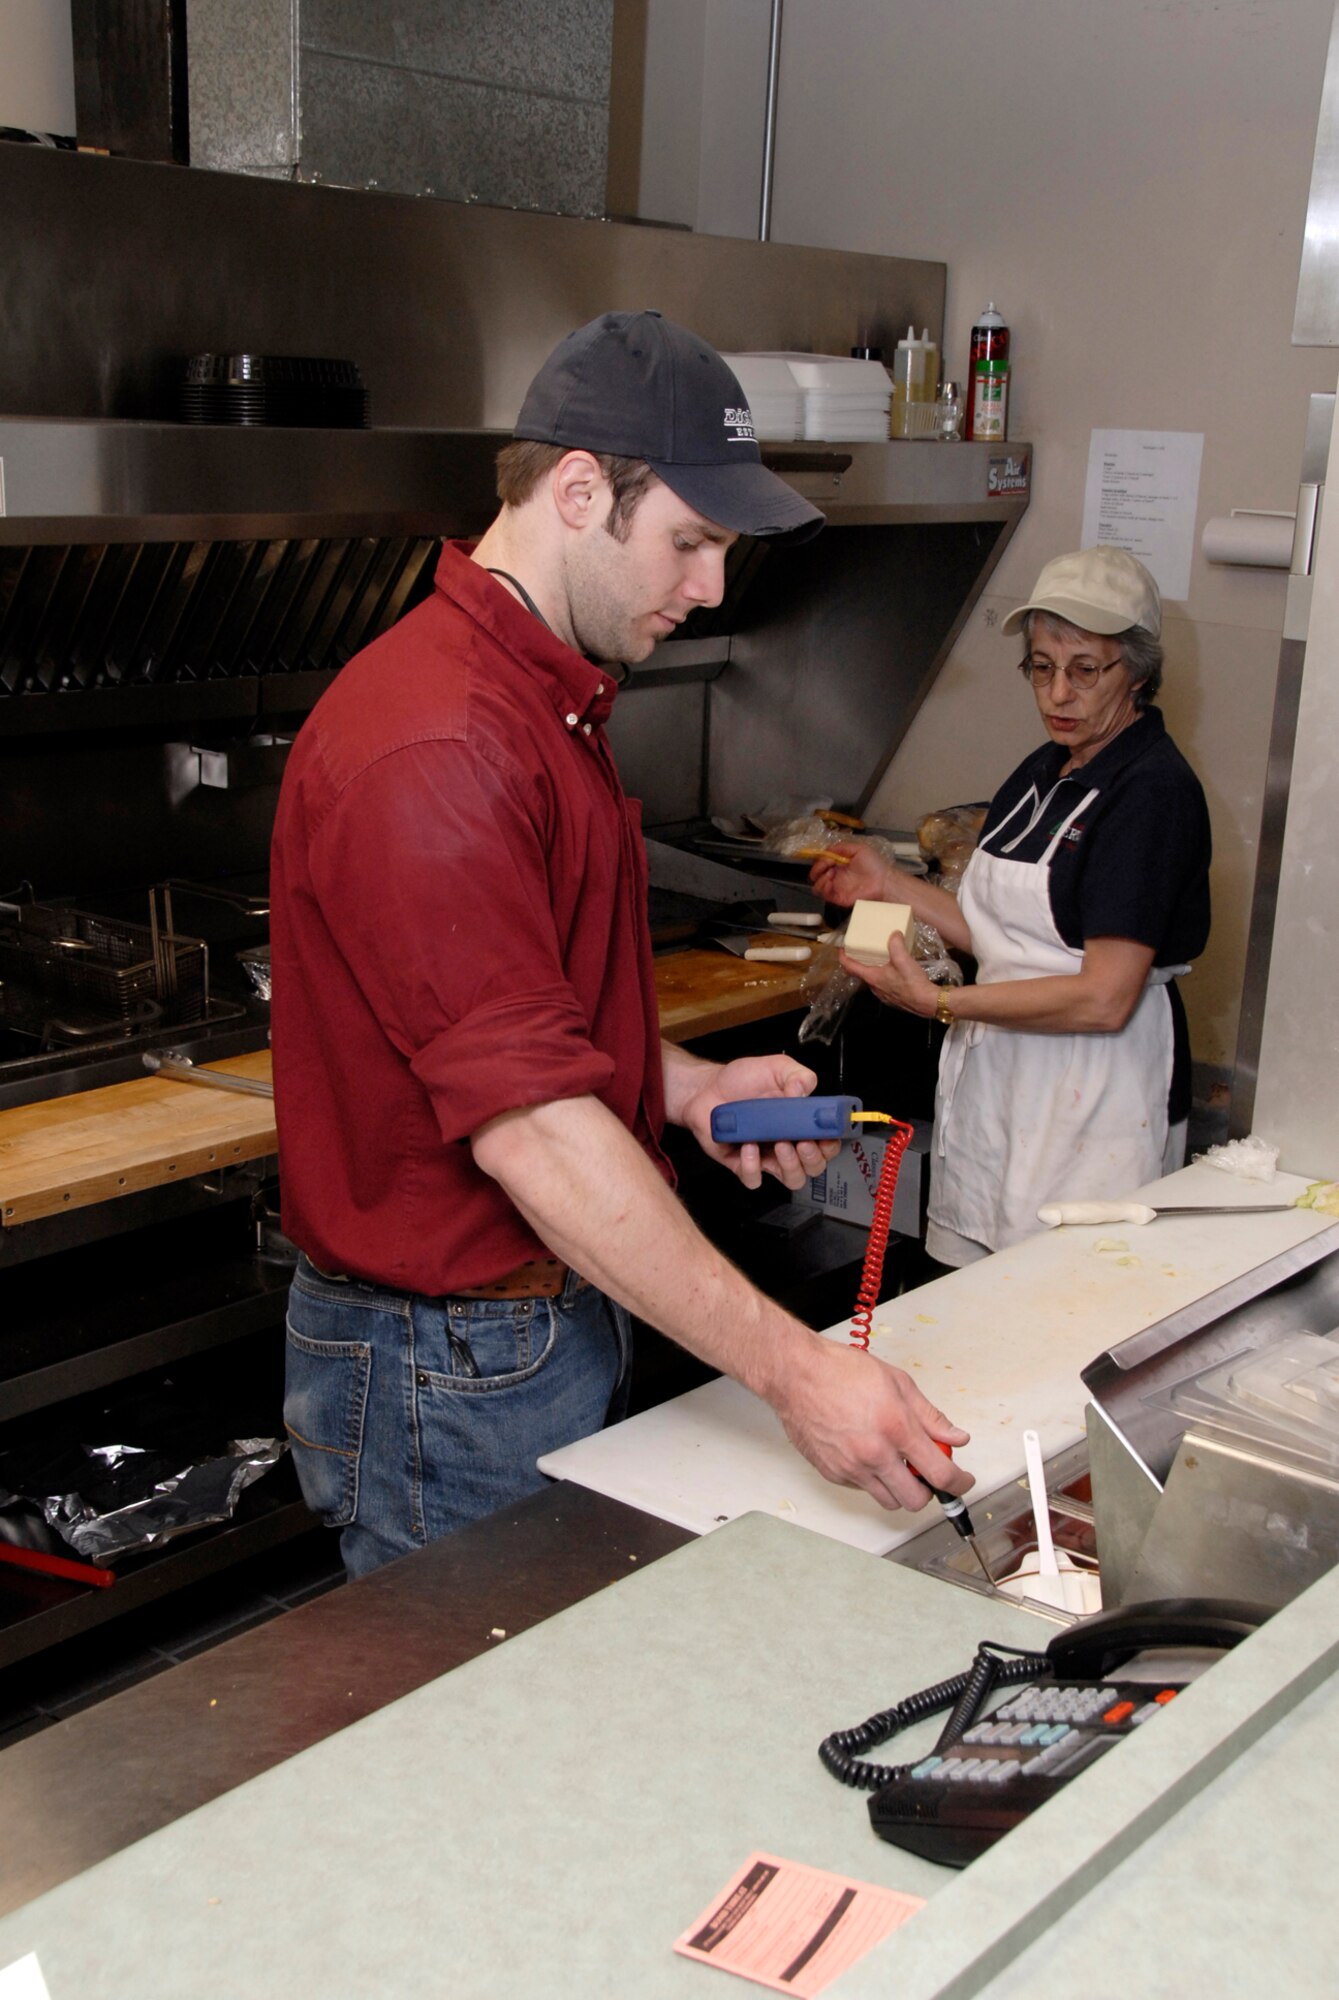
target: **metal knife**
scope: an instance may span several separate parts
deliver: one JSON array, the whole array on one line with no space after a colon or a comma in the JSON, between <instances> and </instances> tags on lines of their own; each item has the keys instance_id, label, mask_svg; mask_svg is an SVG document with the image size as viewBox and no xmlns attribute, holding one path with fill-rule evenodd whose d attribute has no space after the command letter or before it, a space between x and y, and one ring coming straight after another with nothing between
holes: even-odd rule
<instances>
[{"instance_id":1,"label":"metal knife","mask_svg":"<svg viewBox=\"0 0 1339 2000\"><path fill-rule=\"evenodd\" d=\"M705 940L743 958L755 961L804 964L812 957L812 933L807 942L801 941L798 933L772 928L764 932L760 924L748 928L718 920L713 920L700 925L699 929Z\"/></svg>"},{"instance_id":2,"label":"metal knife","mask_svg":"<svg viewBox=\"0 0 1339 2000\"><path fill-rule=\"evenodd\" d=\"M1146 1224L1158 1217L1173 1217L1203 1215L1245 1215L1255 1213L1280 1213L1295 1210L1295 1203L1224 1205L1193 1204L1182 1206L1154 1207L1133 1201L1119 1202L1081 1201L1043 1205L1037 1212L1038 1218L1047 1228L1068 1225L1096 1225L1114 1223Z\"/></svg>"},{"instance_id":3,"label":"metal knife","mask_svg":"<svg viewBox=\"0 0 1339 2000\"><path fill-rule=\"evenodd\" d=\"M195 1067L193 1059L178 1052L171 1052L161 1055L148 1051L141 1058L146 1069L169 1080L202 1085L234 1092L274 1098L273 1084L262 1079Z\"/></svg>"}]
</instances>

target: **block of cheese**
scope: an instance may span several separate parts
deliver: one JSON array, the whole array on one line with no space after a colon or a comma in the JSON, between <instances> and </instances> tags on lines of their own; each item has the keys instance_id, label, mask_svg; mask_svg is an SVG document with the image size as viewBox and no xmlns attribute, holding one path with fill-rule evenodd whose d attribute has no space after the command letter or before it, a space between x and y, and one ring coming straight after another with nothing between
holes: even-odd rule
<instances>
[{"instance_id":1,"label":"block of cheese","mask_svg":"<svg viewBox=\"0 0 1339 2000\"><path fill-rule=\"evenodd\" d=\"M867 965L882 965L888 962L888 941L893 932L901 935L910 949L916 922L908 905L862 899L852 905L843 947L848 955Z\"/></svg>"}]
</instances>

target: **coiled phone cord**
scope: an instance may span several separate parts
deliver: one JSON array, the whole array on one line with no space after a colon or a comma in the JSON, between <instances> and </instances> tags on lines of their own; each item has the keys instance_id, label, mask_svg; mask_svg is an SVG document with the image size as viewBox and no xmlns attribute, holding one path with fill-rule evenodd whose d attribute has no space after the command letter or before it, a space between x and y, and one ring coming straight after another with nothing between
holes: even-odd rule
<instances>
[{"instance_id":1,"label":"coiled phone cord","mask_svg":"<svg viewBox=\"0 0 1339 2000\"><path fill-rule=\"evenodd\" d=\"M906 1773L910 1766L887 1766L864 1761L864 1754L915 1723L948 1707L952 1710L934 1749L939 1754L955 1742L974 1721L988 1695L996 1688L1051 1675L1055 1669L1048 1656L984 1640L970 1670L910 1696L853 1729L833 1732L819 1745L819 1757L830 1774L844 1784L857 1789L878 1790Z\"/></svg>"},{"instance_id":2,"label":"coiled phone cord","mask_svg":"<svg viewBox=\"0 0 1339 2000\"><path fill-rule=\"evenodd\" d=\"M880 1178L874 1200L873 1214L855 1310L852 1316L851 1343L868 1351L872 1329L872 1316L879 1297L898 1174L903 1157L914 1134L912 1126L882 1113L858 1112L853 1114L853 1121L882 1124L890 1128Z\"/></svg>"}]
</instances>

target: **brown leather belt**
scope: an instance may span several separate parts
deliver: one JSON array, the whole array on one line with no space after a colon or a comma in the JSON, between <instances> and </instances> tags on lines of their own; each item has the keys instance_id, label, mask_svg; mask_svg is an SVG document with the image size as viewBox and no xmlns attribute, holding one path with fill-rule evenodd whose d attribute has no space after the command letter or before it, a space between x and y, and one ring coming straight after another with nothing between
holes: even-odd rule
<instances>
[{"instance_id":1,"label":"brown leather belt","mask_svg":"<svg viewBox=\"0 0 1339 2000\"><path fill-rule=\"evenodd\" d=\"M453 1287L452 1296L479 1299L508 1299L530 1297L553 1298L563 1291L571 1268L556 1258L547 1257L526 1261L492 1283L473 1288ZM578 1286L583 1286L589 1281L578 1279Z\"/></svg>"}]
</instances>

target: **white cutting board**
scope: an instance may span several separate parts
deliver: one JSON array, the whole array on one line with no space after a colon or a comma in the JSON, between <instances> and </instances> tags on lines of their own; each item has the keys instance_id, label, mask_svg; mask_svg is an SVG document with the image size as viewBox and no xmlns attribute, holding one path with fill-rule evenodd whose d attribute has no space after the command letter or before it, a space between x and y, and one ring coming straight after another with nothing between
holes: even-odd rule
<instances>
[{"instance_id":1,"label":"white cutting board","mask_svg":"<svg viewBox=\"0 0 1339 2000\"><path fill-rule=\"evenodd\" d=\"M877 1308L872 1351L907 1370L926 1394L973 1435L957 1459L976 1475L978 1495L988 1494L1024 1474L1023 1429L1035 1428L1047 1459L1083 1437L1086 1392L1079 1372L1107 1348L1168 1317L1323 1230L1339 1231L1335 1218L1299 1210L1235 1219L1229 1215L1048 1231ZM829 1485L788 1443L771 1408L725 1377L539 1459L542 1469L702 1534L746 1511L764 1511L874 1553L884 1554L929 1526L936 1516L885 1511L865 1494ZM1301 1176L1279 1175L1269 1184L1244 1181L1212 1167L1191 1166L1134 1194L1150 1204L1209 1203L1242 1207L1293 1200L1308 1184ZM828 1335L844 1341L850 1329L844 1321Z\"/></svg>"}]
</instances>

